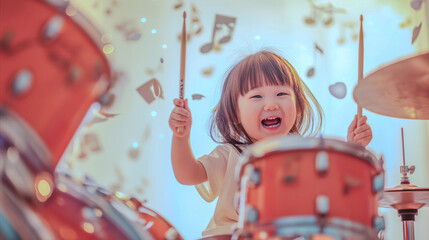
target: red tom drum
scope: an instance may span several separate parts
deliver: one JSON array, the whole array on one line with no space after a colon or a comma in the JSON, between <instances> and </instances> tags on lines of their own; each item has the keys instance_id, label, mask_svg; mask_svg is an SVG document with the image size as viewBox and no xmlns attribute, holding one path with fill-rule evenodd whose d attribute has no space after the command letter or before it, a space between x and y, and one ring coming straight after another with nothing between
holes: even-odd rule
<instances>
[{"instance_id":1,"label":"red tom drum","mask_svg":"<svg viewBox=\"0 0 429 240\"><path fill-rule=\"evenodd\" d=\"M240 191L237 195L239 204L239 228L245 233L255 236L302 236L307 238L326 235L332 236L336 239L376 239L378 232L384 228L384 219L378 215L378 203L379 193L384 189L384 171L382 165L382 160L377 159L375 155L360 145L333 139L321 138L306 138L291 135L262 141L251 146L242 154L237 167L237 178L240 183Z\"/></svg>"},{"instance_id":2,"label":"red tom drum","mask_svg":"<svg viewBox=\"0 0 429 240\"><path fill-rule=\"evenodd\" d=\"M64 0L51 0L47 1L37 0L0 0L2 11L0 15L0 67L0 105L14 112L30 126L40 137L49 150L56 165L91 105L106 91L110 84L110 68L105 55L101 50L101 35L85 16Z\"/></svg>"}]
</instances>

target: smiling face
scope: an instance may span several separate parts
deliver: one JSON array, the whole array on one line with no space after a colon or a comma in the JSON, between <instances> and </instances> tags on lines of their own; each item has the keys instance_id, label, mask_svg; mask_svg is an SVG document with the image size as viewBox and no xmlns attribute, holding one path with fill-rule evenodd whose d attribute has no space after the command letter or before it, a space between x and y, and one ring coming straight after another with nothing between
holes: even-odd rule
<instances>
[{"instance_id":1,"label":"smiling face","mask_svg":"<svg viewBox=\"0 0 429 240\"><path fill-rule=\"evenodd\" d=\"M238 96L237 104L239 111L238 117L240 122L250 138L255 142L270 136L288 134L292 128L295 122L297 114L294 91L289 86L285 85L273 86L263 85L263 86L255 88L247 92L246 94Z\"/></svg>"}]
</instances>

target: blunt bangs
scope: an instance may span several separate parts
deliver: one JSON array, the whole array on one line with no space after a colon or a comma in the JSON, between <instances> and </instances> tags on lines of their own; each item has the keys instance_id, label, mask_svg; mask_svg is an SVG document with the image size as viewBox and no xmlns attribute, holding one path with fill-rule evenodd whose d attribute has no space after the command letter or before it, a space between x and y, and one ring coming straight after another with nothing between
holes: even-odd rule
<instances>
[{"instance_id":1,"label":"blunt bangs","mask_svg":"<svg viewBox=\"0 0 429 240\"><path fill-rule=\"evenodd\" d=\"M238 64L234 75L239 78L239 93L243 96L252 89L261 87L265 85L272 86L287 85L294 89L296 78L294 80L293 69L289 69L289 63L287 63L279 56L270 52L259 52L247 58Z\"/></svg>"}]
</instances>

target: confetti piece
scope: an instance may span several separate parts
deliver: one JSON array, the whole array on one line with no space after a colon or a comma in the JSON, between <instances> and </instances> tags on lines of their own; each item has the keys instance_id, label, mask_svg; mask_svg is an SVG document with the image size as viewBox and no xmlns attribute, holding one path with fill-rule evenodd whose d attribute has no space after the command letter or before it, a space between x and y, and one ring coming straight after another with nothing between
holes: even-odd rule
<instances>
[{"instance_id":1,"label":"confetti piece","mask_svg":"<svg viewBox=\"0 0 429 240\"><path fill-rule=\"evenodd\" d=\"M306 73L307 77L309 77L310 78L314 76L315 72L315 69L316 68L312 67L307 71L307 75Z\"/></svg>"},{"instance_id":2,"label":"confetti piece","mask_svg":"<svg viewBox=\"0 0 429 240\"><path fill-rule=\"evenodd\" d=\"M314 22L316 22L314 18L310 17L306 17L308 18L305 18L304 22L308 25L312 25L316 23Z\"/></svg>"},{"instance_id":3,"label":"confetti piece","mask_svg":"<svg viewBox=\"0 0 429 240\"><path fill-rule=\"evenodd\" d=\"M176 9L176 10L181 8L183 5L183 0L178 0L176 4L174 5L174 9Z\"/></svg>"},{"instance_id":4,"label":"confetti piece","mask_svg":"<svg viewBox=\"0 0 429 240\"><path fill-rule=\"evenodd\" d=\"M82 138L80 144L80 152L78 156L78 158L82 160L87 157L87 153L90 152L100 152L102 149L97 136L95 133L86 133Z\"/></svg>"},{"instance_id":5,"label":"confetti piece","mask_svg":"<svg viewBox=\"0 0 429 240\"><path fill-rule=\"evenodd\" d=\"M136 41L140 39L142 35L140 33L136 32L129 32L131 33L127 33L126 39L132 41Z\"/></svg>"},{"instance_id":6,"label":"confetti piece","mask_svg":"<svg viewBox=\"0 0 429 240\"><path fill-rule=\"evenodd\" d=\"M150 125L147 125L145 128L144 132L142 136L143 143L144 142L149 141L149 140L151 136L151 129Z\"/></svg>"},{"instance_id":7,"label":"confetti piece","mask_svg":"<svg viewBox=\"0 0 429 240\"><path fill-rule=\"evenodd\" d=\"M200 94L192 94L192 100L200 100L204 97L205 99L205 96Z\"/></svg>"},{"instance_id":8,"label":"confetti piece","mask_svg":"<svg viewBox=\"0 0 429 240\"><path fill-rule=\"evenodd\" d=\"M142 96L145 101L150 104L151 103L156 99L156 97L164 99L163 98L163 91L161 86L158 80L154 78L153 78L136 89L138 93Z\"/></svg>"},{"instance_id":9,"label":"confetti piece","mask_svg":"<svg viewBox=\"0 0 429 240\"><path fill-rule=\"evenodd\" d=\"M339 99L343 99L346 95L347 90L346 85L342 82L338 82L334 84L329 86L329 92L335 97Z\"/></svg>"},{"instance_id":10,"label":"confetti piece","mask_svg":"<svg viewBox=\"0 0 429 240\"><path fill-rule=\"evenodd\" d=\"M140 156L140 152L139 148L137 148L131 147L128 152L128 155L131 160L138 160L139 156Z\"/></svg>"},{"instance_id":11,"label":"confetti piece","mask_svg":"<svg viewBox=\"0 0 429 240\"><path fill-rule=\"evenodd\" d=\"M324 53L323 49L318 45L315 43L314 44L314 48L323 55Z\"/></svg>"},{"instance_id":12,"label":"confetti piece","mask_svg":"<svg viewBox=\"0 0 429 240\"><path fill-rule=\"evenodd\" d=\"M411 44L415 44L414 43L417 39L419 35L421 29L422 23L422 22L418 25L420 26L417 26L413 29L412 40Z\"/></svg>"},{"instance_id":13,"label":"confetti piece","mask_svg":"<svg viewBox=\"0 0 429 240\"><path fill-rule=\"evenodd\" d=\"M118 115L120 114L117 114L107 113L100 111L98 113L107 118L112 118Z\"/></svg>"},{"instance_id":14,"label":"confetti piece","mask_svg":"<svg viewBox=\"0 0 429 240\"><path fill-rule=\"evenodd\" d=\"M323 23L325 26L331 26L334 21L333 17L329 17L329 18L324 20Z\"/></svg>"},{"instance_id":15,"label":"confetti piece","mask_svg":"<svg viewBox=\"0 0 429 240\"><path fill-rule=\"evenodd\" d=\"M399 24L400 29L401 28L405 28L409 26L412 22L412 20L409 16L405 21Z\"/></svg>"},{"instance_id":16,"label":"confetti piece","mask_svg":"<svg viewBox=\"0 0 429 240\"><path fill-rule=\"evenodd\" d=\"M411 7L415 10L419 10L421 8L423 1L424 0L412 0L410 3Z\"/></svg>"},{"instance_id":17,"label":"confetti piece","mask_svg":"<svg viewBox=\"0 0 429 240\"><path fill-rule=\"evenodd\" d=\"M201 73L202 73L203 76L210 76L212 75L214 71L214 67L212 66L202 69Z\"/></svg>"}]
</instances>

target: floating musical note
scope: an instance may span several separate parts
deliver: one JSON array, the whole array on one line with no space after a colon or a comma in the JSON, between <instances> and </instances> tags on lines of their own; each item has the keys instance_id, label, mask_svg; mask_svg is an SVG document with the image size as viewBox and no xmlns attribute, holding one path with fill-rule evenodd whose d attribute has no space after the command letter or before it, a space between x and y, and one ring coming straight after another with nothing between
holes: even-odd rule
<instances>
[{"instance_id":1,"label":"floating musical note","mask_svg":"<svg viewBox=\"0 0 429 240\"><path fill-rule=\"evenodd\" d=\"M212 37L211 42L205 44L200 48L200 52L203 53L207 53L211 51L216 45L224 44L230 41L235 28L236 22L236 18L216 14L215 18L215 22L213 28Z\"/></svg>"},{"instance_id":2,"label":"floating musical note","mask_svg":"<svg viewBox=\"0 0 429 240\"><path fill-rule=\"evenodd\" d=\"M423 1L424 0L412 0L410 3L411 7L415 10L419 10L421 8Z\"/></svg>"},{"instance_id":3,"label":"floating musical note","mask_svg":"<svg viewBox=\"0 0 429 240\"><path fill-rule=\"evenodd\" d=\"M78 157L80 159L86 158L87 156L88 151L91 152L100 152L101 150L102 149L97 136L95 133L86 133L82 138L80 144L80 153Z\"/></svg>"},{"instance_id":4,"label":"floating musical note","mask_svg":"<svg viewBox=\"0 0 429 240\"><path fill-rule=\"evenodd\" d=\"M317 22L321 22L326 26L330 26L333 24L334 20L334 14L337 13L345 13L346 11L345 9L339 8L334 7L330 2L326 4L322 5L316 5L313 0L309 0L311 7L311 16L308 16L304 18L304 22L308 25L313 25Z\"/></svg>"},{"instance_id":5,"label":"floating musical note","mask_svg":"<svg viewBox=\"0 0 429 240\"><path fill-rule=\"evenodd\" d=\"M191 23L187 25L188 27L187 33L186 35L187 39L185 40L189 41L193 38L192 37L196 36L202 33L203 29L203 26L201 22L199 13L197 9L193 3L191 6L191 10L190 17ZM179 41L181 41L182 36L181 32L178 36Z\"/></svg>"},{"instance_id":6,"label":"floating musical note","mask_svg":"<svg viewBox=\"0 0 429 240\"><path fill-rule=\"evenodd\" d=\"M205 96L201 94L192 94L192 100L202 100L200 99L205 98Z\"/></svg>"},{"instance_id":7,"label":"floating musical note","mask_svg":"<svg viewBox=\"0 0 429 240\"><path fill-rule=\"evenodd\" d=\"M136 41L140 39L142 35L136 25L137 23L134 21L125 21L121 23L116 25L115 28L117 30L121 32L127 41Z\"/></svg>"},{"instance_id":8,"label":"floating musical note","mask_svg":"<svg viewBox=\"0 0 429 240\"><path fill-rule=\"evenodd\" d=\"M315 68L317 60L317 52L319 52L322 56L324 53L324 52L322 48L315 43L314 44L314 49L313 62L313 66L308 69L306 74L309 79L315 75Z\"/></svg>"},{"instance_id":9,"label":"floating musical note","mask_svg":"<svg viewBox=\"0 0 429 240\"><path fill-rule=\"evenodd\" d=\"M338 82L334 84L329 86L329 92L335 97L339 99L343 99L346 95L347 91L347 87L346 87L345 83L341 82Z\"/></svg>"},{"instance_id":10,"label":"floating musical note","mask_svg":"<svg viewBox=\"0 0 429 240\"><path fill-rule=\"evenodd\" d=\"M215 67L213 66L209 66L211 67L203 68L201 71L202 75L208 77L212 75L214 71Z\"/></svg>"},{"instance_id":11,"label":"floating musical note","mask_svg":"<svg viewBox=\"0 0 429 240\"><path fill-rule=\"evenodd\" d=\"M415 44L414 43L417 39L419 35L421 29L422 23L421 21L420 24L418 26L414 27L412 35L412 39L411 44Z\"/></svg>"},{"instance_id":12,"label":"floating musical note","mask_svg":"<svg viewBox=\"0 0 429 240\"><path fill-rule=\"evenodd\" d=\"M359 37L359 35L357 27L358 27L356 23L354 22L342 22L340 25L340 35L338 39L337 38L337 43L340 45L342 45L346 43L346 32L348 31L350 32L350 36L353 41L357 41Z\"/></svg>"},{"instance_id":13,"label":"floating musical note","mask_svg":"<svg viewBox=\"0 0 429 240\"><path fill-rule=\"evenodd\" d=\"M136 89L137 91L149 105L151 103L156 99L159 98L163 99L163 91L161 86L158 80L154 78L153 78Z\"/></svg>"}]
</instances>

